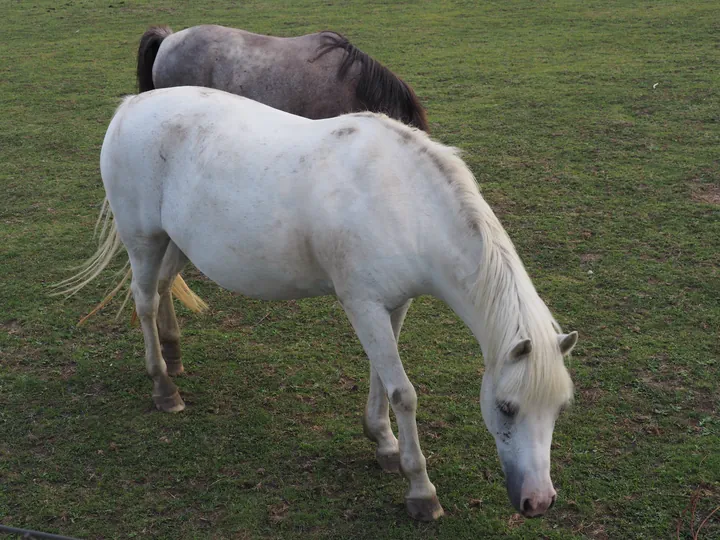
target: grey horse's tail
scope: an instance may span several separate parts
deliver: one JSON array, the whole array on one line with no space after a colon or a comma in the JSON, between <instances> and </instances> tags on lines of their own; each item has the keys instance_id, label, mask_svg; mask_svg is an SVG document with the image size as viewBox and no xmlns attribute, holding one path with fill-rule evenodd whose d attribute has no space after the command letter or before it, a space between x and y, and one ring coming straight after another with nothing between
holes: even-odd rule
<instances>
[{"instance_id":1,"label":"grey horse's tail","mask_svg":"<svg viewBox=\"0 0 720 540\"><path fill-rule=\"evenodd\" d=\"M138 51L137 66L137 78L138 88L140 93L155 89L152 77L152 70L160 45L165 38L173 33L170 27L164 25L162 26L152 26L144 33L141 39Z\"/></svg>"}]
</instances>

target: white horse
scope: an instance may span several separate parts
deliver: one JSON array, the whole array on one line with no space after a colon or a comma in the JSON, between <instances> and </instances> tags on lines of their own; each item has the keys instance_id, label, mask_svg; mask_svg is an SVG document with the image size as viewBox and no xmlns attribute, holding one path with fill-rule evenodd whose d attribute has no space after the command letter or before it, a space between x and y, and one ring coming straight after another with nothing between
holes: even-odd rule
<instances>
[{"instance_id":1,"label":"white horse","mask_svg":"<svg viewBox=\"0 0 720 540\"><path fill-rule=\"evenodd\" d=\"M94 278L123 247L128 251L132 272L131 288L144 335L147 369L154 383L153 399L160 410L176 412L185 406L169 375L182 371L179 355L179 331L169 291L175 277L189 259L208 277L229 290L262 299L290 299L334 294L341 302L370 360L370 386L363 431L377 446L376 457L385 471L401 470L411 484L405 498L407 510L414 519L433 520L443 513L421 452L416 424L417 395L402 366L396 342L412 297L428 293L447 302L479 340L486 364L480 396L483 418L496 443L512 504L526 516L543 515L557 497L550 476L550 447L555 421L563 405L572 400L573 386L563 360L577 342L577 333L563 334L533 286L507 234L479 192L473 176L455 150L432 141L424 133L378 114L361 113L310 121L222 91L192 87L176 87L125 98L107 130L101 153L101 171L107 198L101 217L113 214L97 252L78 276L75 290ZM397 418L399 441L390 429L389 403Z\"/></svg>"}]
</instances>

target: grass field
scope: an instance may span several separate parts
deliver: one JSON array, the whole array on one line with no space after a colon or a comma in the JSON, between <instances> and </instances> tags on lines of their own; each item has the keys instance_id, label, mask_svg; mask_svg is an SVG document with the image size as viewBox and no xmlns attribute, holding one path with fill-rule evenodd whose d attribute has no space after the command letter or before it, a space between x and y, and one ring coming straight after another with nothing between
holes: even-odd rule
<instances>
[{"instance_id":1,"label":"grass field","mask_svg":"<svg viewBox=\"0 0 720 540\"><path fill-rule=\"evenodd\" d=\"M0 523L85 538L155 537L160 538L689 538L720 501L720 79L718 45L720 6L717 1L375 2L175 2L0 0ZM178 416L154 412L143 362L141 333L109 308L80 329L74 323L100 299L107 280L65 302L47 296L48 288L93 252L92 229L103 194L97 161L104 132L120 96L134 91L134 57L139 37L149 24L169 24L175 29L212 22L278 35L297 35L327 28L336 29L412 84L426 106L434 138L462 148L487 200L500 216L540 292L566 330L578 330L582 337L569 364L576 386L576 405L558 421L553 448L553 475L560 501L543 520L523 520L509 505L492 437L485 431L478 404L482 363L477 342L446 306L428 297L413 303L401 340L401 354L419 395L419 429L429 471L447 514L439 523L417 524L404 514L404 479L381 473L360 423L368 386L367 359L335 299L274 303L255 302L224 292L190 269L187 281L213 306L209 313L196 317L179 307L187 375L179 381L188 409ZM707 521L698 538L720 538L720 512Z\"/></svg>"}]
</instances>

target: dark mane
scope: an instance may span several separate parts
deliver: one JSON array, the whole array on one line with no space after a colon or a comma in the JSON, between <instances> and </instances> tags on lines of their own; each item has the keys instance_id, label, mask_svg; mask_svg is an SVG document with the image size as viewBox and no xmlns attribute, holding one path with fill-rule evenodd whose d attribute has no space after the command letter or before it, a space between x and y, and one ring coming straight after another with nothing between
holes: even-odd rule
<instances>
[{"instance_id":1,"label":"dark mane","mask_svg":"<svg viewBox=\"0 0 720 540\"><path fill-rule=\"evenodd\" d=\"M428 132L429 130L425 111L411 87L395 75L388 69L365 53L359 50L340 34L328 31L321 34L325 42L319 46L317 59L335 49L342 49L346 53L337 73L339 79L343 80L348 74L352 66L357 62L361 63L361 73L357 84L356 95L360 107L367 111L383 113L390 117Z\"/></svg>"}]
</instances>

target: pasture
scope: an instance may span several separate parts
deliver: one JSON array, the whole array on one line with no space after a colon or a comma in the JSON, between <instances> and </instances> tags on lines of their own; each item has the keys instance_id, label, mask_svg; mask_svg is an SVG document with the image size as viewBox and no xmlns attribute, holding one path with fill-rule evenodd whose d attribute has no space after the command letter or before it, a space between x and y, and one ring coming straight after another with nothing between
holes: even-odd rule
<instances>
[{"instance_id":1,"label":"pasture","mask_svg":"<svg viewBox=\"0 0 720 540\"><path fill-rule=\"evenodd\" d=\"M690 538L720 502L720 162L720 77L717 66L718 2L410 2L172 2L3 0L0 47L0 413L0 523L84 538L145 537L172 538ZM149 24L168 24L175 29L212 22L285 37L335 29L411 84L426 107L432 135L441 142L460 147L486 198L505 226L539 291L565 330L579 330L580 340L568 363L576 386L576 404L561 416L554 432L552 472L559 501L543 520L524 520L510 507L492 437L483 426L478 399L483 368L479 348L471 333L443 303L424 296L413 303L403 329L399 350L419 398L418 425L429 474L447 514L438 523L422 524L408 519L402 502L406 484L400 476L384 474L375 462L373 445L362 435L361 420L368 389L367 359L339 304L332 298L276 303L253 301L224 292L190 267L182 275L212 308L198 317L178 306L186 373L178 382L188 409L176 416L155 411L143 362L142 333L129 324L129 311L116 321L117 302L79 328L74 324L100 300L109 280L92 285L68 301L48 297L48 287L93 253L92 229L104 195L97 164L102 137L120 97L134 91L136 44ZM698 538L720 537L720 511L705 522Z\"/></svg>"}]
</instances>

